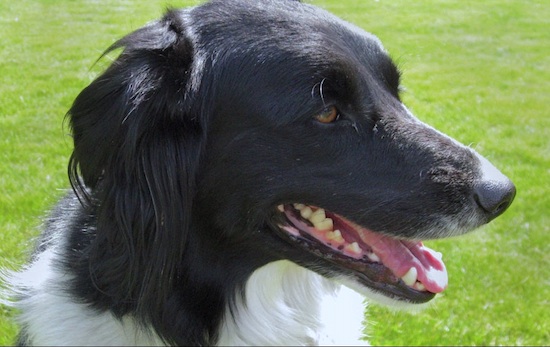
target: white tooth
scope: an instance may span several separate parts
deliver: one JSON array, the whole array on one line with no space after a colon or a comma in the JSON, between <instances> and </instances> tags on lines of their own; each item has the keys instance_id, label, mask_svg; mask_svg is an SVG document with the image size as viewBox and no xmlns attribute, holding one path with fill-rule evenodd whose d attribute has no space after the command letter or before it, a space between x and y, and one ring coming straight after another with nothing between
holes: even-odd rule
<instances>
[{"instance_id":1,"label":"white tooth","mask_svg":"<svg viewBox=\"0 0 550 347\"><path fill-rule=\"evenodd\" d=\"M402 277L400 278L409 286L411 286L415 284L417 280L417 271L415 267L411 267L407 273Z\"/></svg>"},{"instance_id":2,"label":"white tooth","mask_svg":"<svg viewBox=\"0 0 550 347\"><path fill-rule=\"evenodd\" d=\"M326 219L325 210L323 209L319 209L315 211L314 211L310 217L309 218L309 219L313 224L318 223Z\"/></svg>"},{"instance_id":3,"label":"white tooth","mask_svg":"<svg viewBox=\"0 0 550 347\"><path fill-rule=\"evenodd\" d=\"M333 220L330 218L326 218L322 221L317 223L314 223L314 227L319 230L326 231L332 230L333 228Z\"/></svg>"},{"instance_id":4,"label":"white tooth","mask_svg":"<svg viewBox=\"0 0 550 347\"><path fill-rule=\"evenodd\" d=\"M295 202L294 206L296 209L301 210L306 206L304 204L296 203Z\"/></svg>"},{"instance_id":5,"label":"white tooth","mask_svg":"<svg viewBox=\"0 0 550 347\"><path fill-rule=\"evenodd\" d=\"M342 244L345 242L345 241L341 235L341 234L340 230L335 230L333 231L328 231L326 234L326 238L330 241L336 243L337 245Z\"/></svg>"},{"instance_id":6,"label":"white tooth","mask_svg":"<svg viewBox=\"0 0 550 347\"><path fill-rule=\"evenodd\" d=\"M414 285L414 288L417 290L421 291L425 291L426 289L424 285L420 282L416 282Z\"/></svg>"},{"instance_id":7,"label":"white tooth","mask_svg":"<svg viewBox=\"0 0 550 347\"><path fill-rule=\"evenodd\" d=\"M284 212L284 205L280 204L282 205L278 205L277 208L280 212Z\"/></svg>"},{"instance_id":8,"label":"white tooth","mask_svg":"<svg viewBox=\"0 0 550 347\"><path fill-rule=\"evenodd\" d=\"M305 219L309 219L311 216L313 212L311 208L309 206L305 206L304 208L300 210L300 215Z\"/></svg>"},{"instance_id":9,"label":"white tooth","mask_svg":"<svg viewBox=\"0 0 550 347\"><path fill-rule=\"evenodd\" d=\"M367 253L367 257L373 262L380 262L380 258L374 253Z\"/></svg>"},{"instance_id":10,"label":"white tooth","mask_svg":"<svg viewBox=\"0 0 550 347\"><path fill-rule=\"evenodd\" d=\"M344 249L348 251L356 254L360 254L362 251L362 250L359 246L357 242L353 242L345 247Z\"/></svg>"}]
</instances>

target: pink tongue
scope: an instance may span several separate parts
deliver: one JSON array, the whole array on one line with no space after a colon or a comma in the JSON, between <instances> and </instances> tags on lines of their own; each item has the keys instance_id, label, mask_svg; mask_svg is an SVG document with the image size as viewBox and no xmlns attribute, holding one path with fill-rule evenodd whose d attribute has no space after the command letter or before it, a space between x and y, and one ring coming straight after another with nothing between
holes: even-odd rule
<instances>
[{"instance_id":1,"label":"pink tongue","mask_svg":"<svg viewBox=\"0 0 550 347\"><path fill-rule=\"evenodd\" d=\"M368 230L361 228L360 234L363 241L371 247L376 255L378 255L384 265L390 269L396 276L400 278L406 274L411 267L415 267L418 274L418 281L422 283L429 292L436 293L440 293L447 287L448 281L448 275L444 264L441 259L441 254L423 245L422 242L404 241L371 232Z\"/></svg>"}]
</instances>

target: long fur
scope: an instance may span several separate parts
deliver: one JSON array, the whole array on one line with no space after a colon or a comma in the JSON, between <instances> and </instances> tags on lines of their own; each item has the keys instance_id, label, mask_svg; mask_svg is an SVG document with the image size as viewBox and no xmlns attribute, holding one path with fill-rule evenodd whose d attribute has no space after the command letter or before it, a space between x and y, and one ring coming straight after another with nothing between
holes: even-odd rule
<instances>
[{"instance_id":1,"label":"long fur","mask_svg":"<svg viewBox=\"0 0 550 347\"><path fill-rule=\"evenodd\" d=\"M80 93L67 114L75 143L68 170L72 188L52 211L28 267L7 276L11 305L19 309L20 345L149 345L352 344L363 343L364 294L394 304L429 300L427 293L419 293L422 300L399 298L408 289L396 283L390 291L356 263L341 259L284 231L284 206L297 202L321 207L390 238L415 240L462 234L498 216L513 199L513 185L480 155L417 120L399 100L399 72L376 37L313 6L290 0L215 0L190 9L168 11L165 16L115 42L106 52L122 51L110 67ZM321 123L317 115L332 107L340 111L330 124Z\"/></svg>"}]
</instances>

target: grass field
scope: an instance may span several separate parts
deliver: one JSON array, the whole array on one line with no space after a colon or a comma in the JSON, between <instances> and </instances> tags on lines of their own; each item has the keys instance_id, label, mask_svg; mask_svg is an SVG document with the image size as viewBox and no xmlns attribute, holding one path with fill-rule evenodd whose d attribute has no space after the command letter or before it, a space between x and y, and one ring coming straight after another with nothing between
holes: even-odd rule
<instances>
[{"instance_id":1,"label":"grass field","mask_svg":"<svg viewBox=\"0 0 550 347\"><path fill-rule=\"evenodd\" d=\"M370 342L375 345L547 345L550 341L550 109L550 6L546 0L424 1L317 0L313 2L378 35L404 71L405 101L418 117L481 152L516 183L518 194L510 210L496 221L472 234L458 238L428 243L444 254L450 277L449 289L429 308L419 313L394 312L372 305L367 313ZM20 0L0 2L0 267L16 268L22 264L31 245L28 240L37 234L41 217L68 186L66 167L71 149L71 140L63 123L64 115L78 92L91 81L104 64L93 65L102 51L120 36L161 15L166 5L181 6L197 3L192 1L149 1ZM12 344L16 329L9 319L14 313L0 306L0 344Z\"/></svg>"}]
</instances>

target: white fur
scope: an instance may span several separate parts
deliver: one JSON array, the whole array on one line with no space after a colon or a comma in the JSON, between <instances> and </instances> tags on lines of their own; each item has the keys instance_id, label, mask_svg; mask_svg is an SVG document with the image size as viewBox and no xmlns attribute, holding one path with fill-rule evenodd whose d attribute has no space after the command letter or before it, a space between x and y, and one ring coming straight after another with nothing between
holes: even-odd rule
<instances>
[{"instance_id":1,"label":"white fur","mask_svg":"<svg viewBox=\"0 0 550 347\"><path fill-rule=\"evenodd\" d=\"M363 297L351 290L288 261L279 261L267 265L254 272L246 285L246 298L237 298L233 309L227 308L225 320L220 328L219 345L367 345L366 341L361 340L364 315ZM7 275L13 290L12 295L23 299L11 304L21 311L19 322L26 326L29 344L33 345L163 345L163 341L152 331L138 325L132 316L127 316L121 321L108 312L99 312L82 303L76 301L63 291L70 277L56 264L60 257L64 238L60 237L50 241L50 247L38 256L30 266L20 272Z\"/></svg>"},{"instance_id":2,"label":"white fur","mask_svg":"<svg viewBox=\"0 0 550 347\"><path fill-rule=\"evenodd\" d=\"M363 297L355 292L306 269L287 261L278 261L267 265L254 272L246 286L246 296L243 301L238 298L234 309L227 311L226 318L221 330L219 345L367 345L366 341L361 341L364 315Z\"/></svg>"},{"instance_id":3,"label":"white fur","mask_svg":"<svg viewBox=\"0 0 550 347\"><path fill-rule=\"evenodd\" d=\"M62 236L51 239L49 248L38 256L27 268L18 273L13 273L6 276L13 289L12 295L22 299L11 304L22 312L18 318L20 323L26 326L29 344L58 346L65 345L121 345L161 345L162 341L155 334L146 332L141 327L137 326L132 317L126 317L121 321L117 319L109 312L98 312L92 309L85 304L75 302L65 291L65 285L70 277L56 265L61 256L61 250L65 240Z\"/></svg>"}]
</instances>

